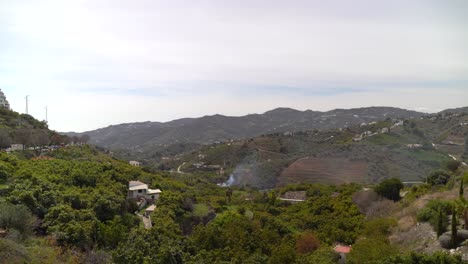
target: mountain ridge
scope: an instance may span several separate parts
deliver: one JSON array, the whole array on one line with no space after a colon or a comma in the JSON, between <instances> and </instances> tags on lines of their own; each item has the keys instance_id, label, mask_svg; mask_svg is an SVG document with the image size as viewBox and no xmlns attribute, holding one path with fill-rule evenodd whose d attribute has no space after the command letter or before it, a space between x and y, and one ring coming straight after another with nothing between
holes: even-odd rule
<instances>
[{"instance_id":1,"label":"mountain ridge","mask_svg":"<svg viewBox=\"0 0 468 264\"><path fill-rule=\"evenodd\" d=\"M78 133L72 132L62 133L71 136L78 136L86 134L90 136L90 143L110 149L125 149L135 151L145 151L149 149L162 148L175 143L189 143L208 144L220 141L253 137L265 134L291 132L315 129L322 129L339 128L391 118L416 118L429 114L395 107L387 107L373 106L368 107L345 109L340 108L327 111L300 110L284 107L280 107L267 111L262 114L250 114L242 116L229 116L217 114L194 118L183 118L165 122L155 122L149 121L117 124L85 132Z\"/></svg>"},{"instance_id":2,"label":"mountain ridge","mask_svg":"<svg viewBox=\"0 0 468 264\"><path fill-rule=\"evenodd\" d=\"M324 112L308 110L302 111L285 107L273 109L262 114L251 114L243 116L235 116L213 115L196 118L182 118L167 122L141 122L120 124L80 133L69 132L64 135L75 136L86 134L90 136L90 142L99 146L111 149L135 149L166 146L173 143L186 142L205 144L233 139L246 138L269 133L306 130L311 129L323 129L353 125L380 119L402 117L402 118L419 117L426 114L420 112L391 107L370 107L347 109L336 109Z\"/></svg>"}]
</instances>

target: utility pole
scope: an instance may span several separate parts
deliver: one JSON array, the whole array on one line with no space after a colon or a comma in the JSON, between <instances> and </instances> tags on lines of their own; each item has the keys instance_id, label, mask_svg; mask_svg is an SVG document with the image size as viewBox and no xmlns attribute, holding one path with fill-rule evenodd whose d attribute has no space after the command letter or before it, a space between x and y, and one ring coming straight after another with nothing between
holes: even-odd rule
<instances>
[{"instance_id":1,"label":"utility pole","mask_svg":"<svg viewBox=\"0 0 468 264\"><path fill-rule=\"evenodd\" d=\"M46 119L45 119L47 123L48 121L48 106L46 106L45 109L45 115Z\"/></svg>"},{"instance_id":2,"label":"utility pole","mask_svg":"<svg viewBox=\"0 0 468 264\"><path fill-rule=\"evenodd\" d=\"M28 106L29 98L28 100L29 95L26 95L25 99L26 101L26 114L30 114L28 112Z\"/></svg>"}]
</instances>

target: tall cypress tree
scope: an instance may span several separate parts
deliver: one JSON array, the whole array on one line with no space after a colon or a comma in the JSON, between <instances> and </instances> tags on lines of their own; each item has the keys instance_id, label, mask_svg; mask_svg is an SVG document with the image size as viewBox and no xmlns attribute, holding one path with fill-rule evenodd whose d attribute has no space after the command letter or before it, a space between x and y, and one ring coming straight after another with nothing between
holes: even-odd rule
<instances>
[{"instance_id":1,"label":"tall cypress tree","mask_svg":"<svg viewBox=\"0 0 468 264\"><path fill-rule=\"evenodd\" d=\"M440 207L438 211L437 228L437 237L440 237L440 234L441 236L444 230L444 223L443 218L444 216L442 211ZM445 216L446 218L446 215Z\"/></svg>"},{"instance_id":2,"label":"tall cypress tree","mask_svg":"<svg viewBox=\"0 0 468 264\"><path fill-rule=\"evenodd\" d=\"M455 248L457 244L457 226L456 209L454 205L452 212L452 216L451 231L451 242L452 248Z\"/></svg>"},{"instance_id":3,"label":"tall cypress tree","mask_svg":"<svg viewBox=\"0 0 468 264\"><path fill-rule=\"evenodd\" d=\"M464 182L463 177L462 177L460 185L459 196L459 198L463 200L464 198Z\"/></svg>"}]
</instances>

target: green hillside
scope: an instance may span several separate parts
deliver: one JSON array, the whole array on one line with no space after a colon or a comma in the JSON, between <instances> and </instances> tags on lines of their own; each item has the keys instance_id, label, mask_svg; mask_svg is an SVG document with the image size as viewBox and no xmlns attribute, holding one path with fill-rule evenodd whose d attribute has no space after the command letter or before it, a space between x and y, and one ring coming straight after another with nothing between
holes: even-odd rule
<instances>
[{"instance_id":1,"label":"green hillside","mask_svg":"<svg viewBox=\"0 0 468 264\"><path fill-rule=\"evenodd\" d=\"M461 257L433 251L428 254L412 253L406 248L390 242L388 237L395 224L391 209L379 214L379 206L389 209L388 204L393 202L362 192L362 186L356 184L340 185L298 184L268 191L261 191L245 188L222 188L207 181L205 175L185 173L172 175L131 166L126 162L115 159L101 152L93 146L66 146L41 157L26 158L19 152L8 154L0 152L0 174L7 181L0 191L0 233L7 234L0 237L0 255L2 263L292 263L335 263L340 256L332 250L337 243L354 246L349 258L350 263L364 263L362 259L367 259L372 263L419 263L417 259L436 260L443 259L444 263L461 263ZM137 180L147 183L152 188L158 188L163 191L150 220L153 224L151 228L145 228L140 218L135 215L137 208L135 203L127 199L127 185L130 180ZM413 203L415 198L432 191L429 187L408 189L407 197L399 202L403 207ZM290 192L303 193L304 202L292 203L280 200ZM370 248L386 254L369 253ZM434 186L434 191L448 187ZM215 148L211 149L215 154L221 154ZM277 148L277 144L270 144L270 148ZM453 176L462 173L459 169ZM234 147L246 150L243 146Z\"/></svg>"},{"instance_id":2,"label":"green hillside","mask_svg":"<svg viewBox=\"0 0 468 264\"><path fill-rule=\"evenodd\" d=\"M218 165L225 168L224 176L211 173L211 180L220 182L226 180L232 172L235 178L235 184L264 188L270 188L292 183L328 183L328 184L353 182L368 183L375 183L387 178L395 177L405 181L424 181L431 171L444 166L455 158L461 161L467 161L468 114L438 115L406 120L388 120L365 125L333 130L299 132L292 134L281 133L265 135L251 139L228 142L206 146L183 156L176 156L163 162L162 169L175 169L184 162L183 170L189 172L200 170L195 165L200 163L204 165L201 170L209 170L210 165ZM350 165L349 170L342 164ZM344 167L339 171L335 170Z\"/></svg>"}]
</instances>

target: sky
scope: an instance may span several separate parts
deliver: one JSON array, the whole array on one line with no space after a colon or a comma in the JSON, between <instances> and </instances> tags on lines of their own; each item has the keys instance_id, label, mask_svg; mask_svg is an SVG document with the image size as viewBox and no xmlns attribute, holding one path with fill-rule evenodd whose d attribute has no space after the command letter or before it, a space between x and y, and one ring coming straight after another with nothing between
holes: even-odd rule
<instances>
[{"instance_id":1,"label":"sky","mask_svg":"<svg viewBox=\"0 0 468 264\"><path fill-rule=\"evenodd\" d=\"M427 112L435 112L448 108L468 106L468 0L398 0L386 1L366 0L318 1L232 0L168 1L146 0L0 0L0 86L15 111L25 112L25 96L29 95L29 113L40 120L45 119L45 107L48 107L49 128L59 131L84 131L126 122L161 121L216 114L239 115L264 112L279 107L326 111L331 109L373 106L392 106Z\"/></svg>"}]
</instances>

